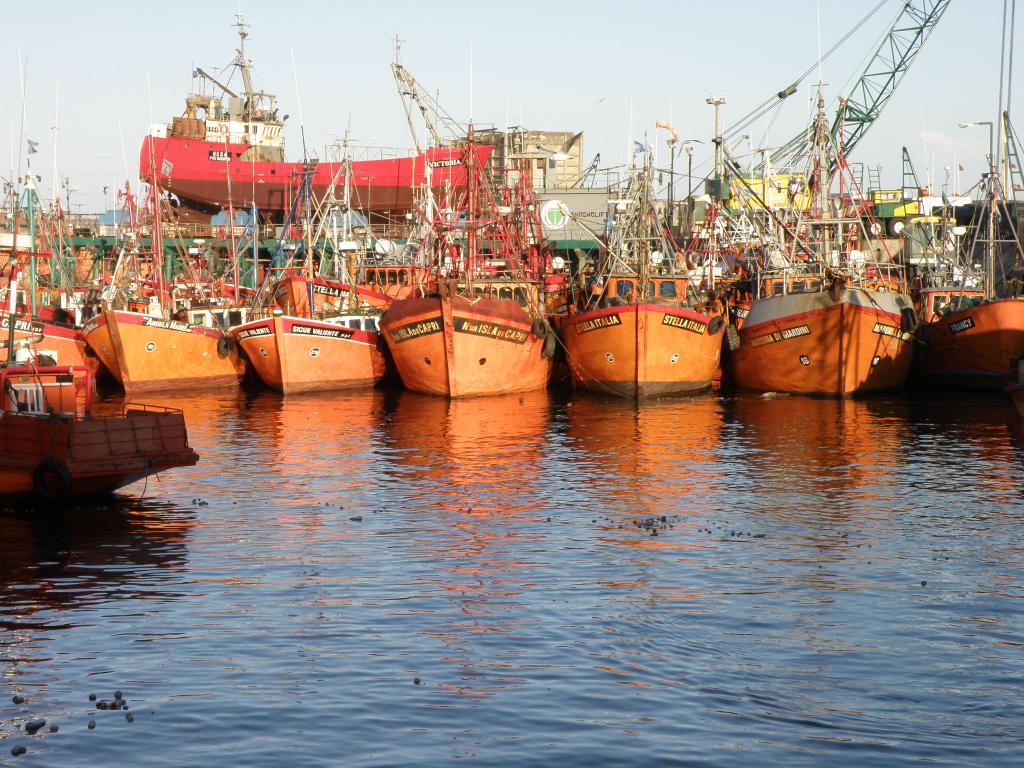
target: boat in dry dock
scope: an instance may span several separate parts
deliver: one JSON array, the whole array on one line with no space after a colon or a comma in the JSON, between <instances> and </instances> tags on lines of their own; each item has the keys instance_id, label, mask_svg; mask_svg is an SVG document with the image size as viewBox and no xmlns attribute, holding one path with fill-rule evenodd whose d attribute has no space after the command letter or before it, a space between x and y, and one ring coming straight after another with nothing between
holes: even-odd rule
<instances>
[{"instance_id":1,"label":"boat in dry dock","mask_svg":"<svg viewBox=\"0 0 1024 768\"><path fill-rule=\"evenodd\" d=\"M0 367L0 498L38 497L51 502L73 496L110 492L137 480L176 467L195 465L199 457L188 445L185 423L181 411L161 407L127 403L120 414L97 416L92 413L92 371L82 366L38 366L31 365Z\"/></svg>"},{"instance_id":2,"label":"boat in dry dock","mask_svg":"<svg viewBox=\"0 0 1024 768\"><path fill-rule=\"evenodd\" d=\"M432 294L395 301L379 322L405 388L410 390L453 398L530 391L547 387L557 343L548 318L550 304L560 303L543 279L554 263L545 248L528 169L511 169L493 190L478 160L471 128L463 156L467 180L466 193L453 195L440 206L428 205L425 214L431 235L423 241L439 290Z\"/></svg>"},{"instance_id":3,"label":"boat in dry dock","mask_svg":"<svg viewBox=\"0 0 1024 768\"><path fill-rule=\"evenodd\" d=\"M283 131L288 116L279 114L276 97L254 87L251 62L244 51L249 28L240 17L236 19L240 45L228 69L241 76L241 88L197 68L193 71L201 87L186 98L184 114L167 125L155 126L141 144L139 166L140 176L147 179L155 167L157 185L180 200L182 214L200 220L230 207L258 208L265 217L281 222L297 196L306 163L286 161ZM437 192L466 185L459 148L440 147L411 156L385 157L352 163L350 182L360 210L402 214L413 207L414 191L428 180ZM314 192L321 197L334 182L341 162L317 163L312 180ZM486 163L494 150L490 146L476 147L480 163Z\"/></svg>"},{"instance_id":4,"label":"boat in dry dock","mask_svg":"<svg viewBox=\"0 0 1024 768\"><path fill-rule=\"evenodd\" d=\"M690 286L689 269L684 256L666 234L667 229L658 212L651 190L651 169L649 161L631 177L628 187L609 208L614 212L607 247L603 249L598 263L559 326L574 387L631 398L635 398L701 391L710 387L719 365L725 321L721 308L710 310Z\"/></svg>"}]
</instances>

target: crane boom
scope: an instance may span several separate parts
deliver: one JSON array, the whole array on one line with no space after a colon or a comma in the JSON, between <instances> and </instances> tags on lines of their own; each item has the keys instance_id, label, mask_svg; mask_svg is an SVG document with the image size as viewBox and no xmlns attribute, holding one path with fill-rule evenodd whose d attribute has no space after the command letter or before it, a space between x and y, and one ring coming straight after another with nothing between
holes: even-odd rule
<instances>
[{"instance_id":1,"label":"crane boom","mask_svg":"<svg viewBox=\"0 0 1024 768\"><path fill-rule=\"evenodd\" d=\"M417 151L422 151L413 118L413 106L417 108L430 136L432 147L442 147L443 141L438 128L443 127L454 138L460 138L466 135L466 126L461 125L444 110L437 99L425 94L421 86L407 69L400 62L400 42L396 37L395 44L395 59L391 66L392 71Z\"/></svg>"},{"instance_id":2,"label":"crane boom","mask_svg":"<svg viewBox=\"0 0 1024 768\"><path fill-rule=\"evenodd\" d=\"M907 0L847 97L841 100L841 106L831 126L832 143L842 146L844 154L848 156L878 118L906 74L909 68L950 4L951 0ZM813 132L810 126L771 154L772 167L794 169L809 149Z\"/></svg>"}]
</instances>

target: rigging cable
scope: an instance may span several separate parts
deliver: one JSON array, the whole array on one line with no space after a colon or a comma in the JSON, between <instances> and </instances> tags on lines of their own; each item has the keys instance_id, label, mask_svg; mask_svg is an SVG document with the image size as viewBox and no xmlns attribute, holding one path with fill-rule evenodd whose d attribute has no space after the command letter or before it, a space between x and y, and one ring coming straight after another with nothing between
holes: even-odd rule
<instances>
[{"instance_id":1,"label":"rigging cable","mask_svg":"<svg viewBox=\"0 0 1024 768\"><path fill-rule=\"evenodd\" d=\"M780 101L792 94L796 87L810 74L817 70L820 63L816 62L796 78L792 85L774 95L748 113L723 133L723 139L730 139L745 129L754 121L764 116L776 102ZM821 56L820 61L824 62L839 48L843 45L889 1L887 0L880 0L861 20Z\"/></svg>"}]
</instances>

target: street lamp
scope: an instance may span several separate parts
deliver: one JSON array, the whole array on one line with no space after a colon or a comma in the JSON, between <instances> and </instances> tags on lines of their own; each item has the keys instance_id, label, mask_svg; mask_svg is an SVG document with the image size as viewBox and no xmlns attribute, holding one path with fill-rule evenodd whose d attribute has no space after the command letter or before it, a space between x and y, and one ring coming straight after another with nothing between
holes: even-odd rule
<instances>
[{"instance_id":1,"label":"street lamp","mask_svg":"<svg viewBox=\"0 0 1024 768\"><path fill-rule=\"evenodd\" d=\"M685 139L682 143L688 157L688 170L687 174L688 178L688 197L692 199L692 171L694 147L694 143L703 143L700 139Z\"/></svg>"},{"instance_id":2,"label":"street lamp","mask_svg":"<svg viewBox=\"0 0 1024 768\"><path fill-rule=\"evenodd\" d=\"M993 152L994 142L994 138L993 123L990 121L978 121L974 122L963 122L959 123L959 128L969 128L974 127L987 126L989 131L989 153L988 157L990 170L994 170L994 156Z\"/></svg>"}]
</instances>

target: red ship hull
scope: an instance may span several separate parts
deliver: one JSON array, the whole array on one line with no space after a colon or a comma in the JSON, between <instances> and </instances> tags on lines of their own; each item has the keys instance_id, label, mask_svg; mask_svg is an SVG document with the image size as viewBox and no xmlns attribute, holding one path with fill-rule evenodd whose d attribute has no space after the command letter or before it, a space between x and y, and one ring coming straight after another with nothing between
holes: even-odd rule
<instances>
[{"instance_id":1,"label":"red ship hull","mask_svg":"<svg viewBox=\"0 0 1024 768\"><path fill-rule=\"evenodd\" d=\"M177 196L184 207L200 212L212 213L229 208L228 175L230 170L231 204L236 208L248 208L254 205L263 213L282 214L290 208L300 187L304 164L300 162L256 162L239 159L249 146L179 137L146 137L141 147L139 173L147 181L155 168L158 186ZM437 193L466 185L466 174L461 158L465 148L430 149L414 157L353 162L350 188L354 209L376 212L412 210L414 191L425 183L427 162L431 165L431 185ZM322 196L333 181L339 191L345 181L342 163L322 162L317 165L312 181L314 195ZM479 165L485 165L494 149L489 145L475 148Z\"/></svg>"}]
</instances>

